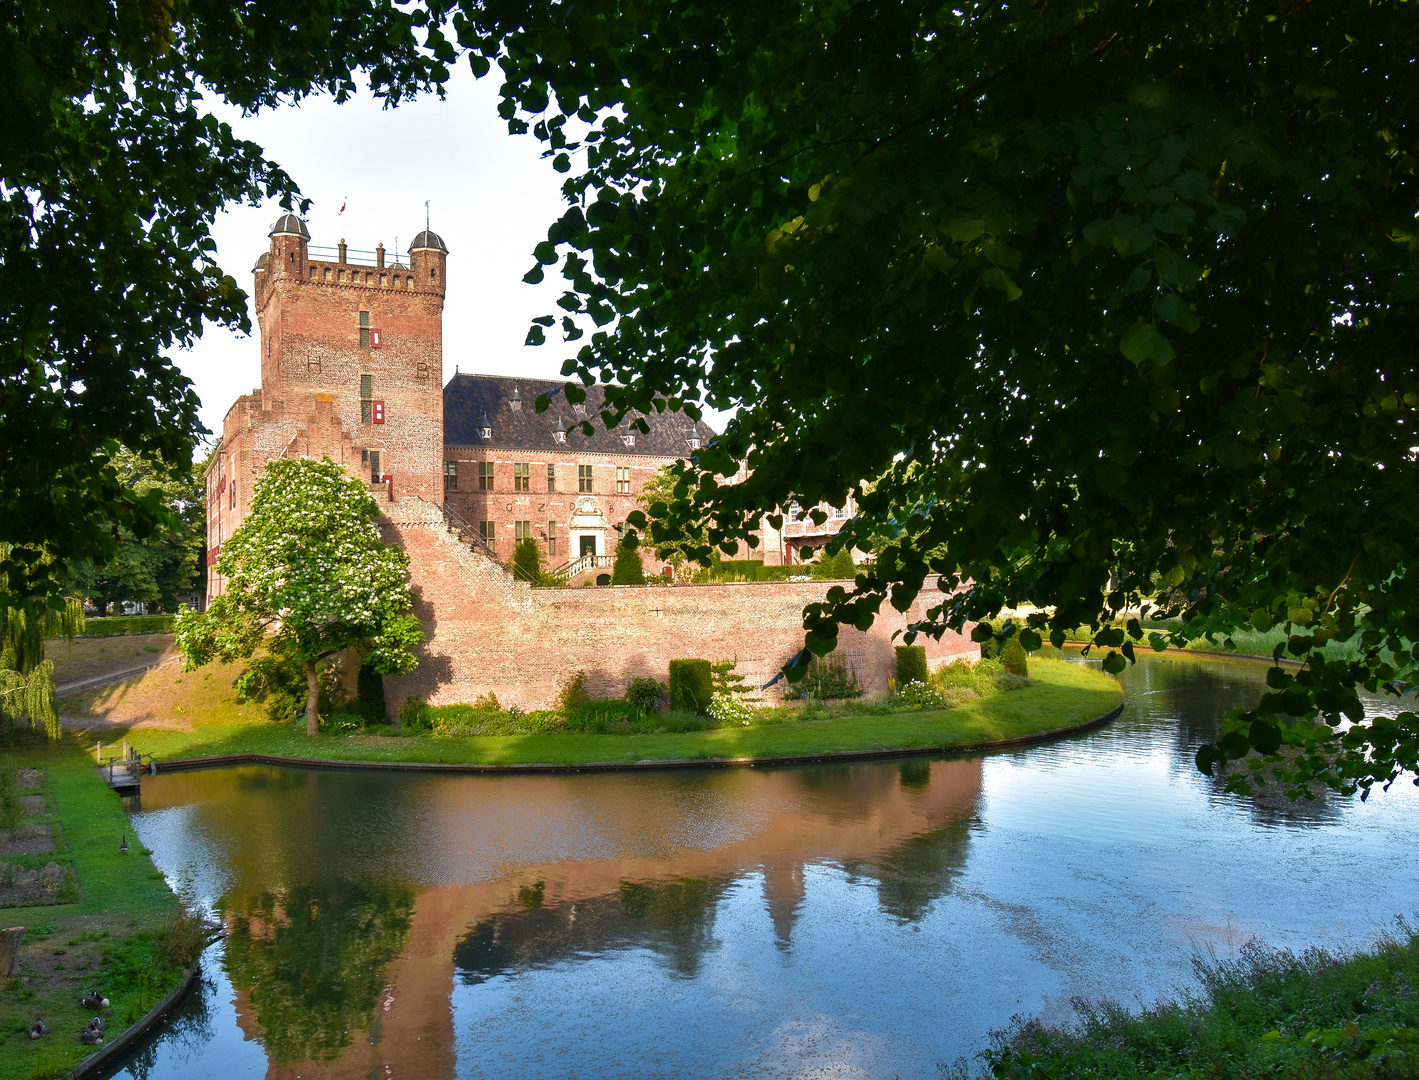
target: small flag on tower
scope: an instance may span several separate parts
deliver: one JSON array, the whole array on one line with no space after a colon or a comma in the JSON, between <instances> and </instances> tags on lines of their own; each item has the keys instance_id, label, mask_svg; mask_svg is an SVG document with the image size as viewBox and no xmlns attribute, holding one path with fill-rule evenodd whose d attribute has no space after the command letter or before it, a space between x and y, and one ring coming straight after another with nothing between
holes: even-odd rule
<instances>
[{"instance_id":1,"label":"small flag on tower","mask_svg":"<svg viewBox=\"0 0 1419 1080\"><path fill-rule=\"evenodd\" d=\"M346 196L342 202L342 205L337 213L337 216L342 215L346 208L348 200L348 196Z\"/></svg>"}]
</instances>

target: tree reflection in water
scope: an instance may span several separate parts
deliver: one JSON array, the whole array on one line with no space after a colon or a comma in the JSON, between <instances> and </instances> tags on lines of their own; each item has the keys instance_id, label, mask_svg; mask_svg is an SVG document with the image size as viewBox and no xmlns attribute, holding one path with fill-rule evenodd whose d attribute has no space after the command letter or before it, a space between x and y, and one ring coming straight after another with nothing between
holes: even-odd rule
<instances>
[{"instance_id":1,"label":"tree reflection in water","mask_svg":"<svg viewBox=\"0 0 1419 1080\"><path fill-rule=\"evenodd\" d=\"M246 998L247 1007L241 1010L265 1031L261 1041L274 1064L335 1059L351 1042L353 1032L371 1031L388 966L405 944L414 910L416 896L411 890L340 883L323 886L299 885L242 899L228 898L223 904L228 926L224 966L236 992Z\"/></svg>"}]
</instances>

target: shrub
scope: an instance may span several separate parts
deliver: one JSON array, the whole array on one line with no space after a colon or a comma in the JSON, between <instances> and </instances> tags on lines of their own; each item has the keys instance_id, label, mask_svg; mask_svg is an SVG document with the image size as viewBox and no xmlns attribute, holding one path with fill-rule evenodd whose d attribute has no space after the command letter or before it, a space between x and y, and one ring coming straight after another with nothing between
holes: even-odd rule
<instances>
[{"instance_id":1,"label":"shrub","mask_svg":"<svg viewBox=\"0 0 1419 1080\"><path fill-rule=\"evenodd\" d=\"M424 729L428 727L428 715L430 707L425 699L421 697L409 697L402 702L399 711L399 721L401 726L415 731Z\"/></svg>"},{"instance_id":2,"label":"shrub","mask_svg":"<svg viewBox=\"0 0 1419 1080\"><path fill-rule=\"evenodd\" d=\"M803 681L786 692L785 696L792 698L812 698L817 700L848 699L861 697L864 692L858 681L857 673L842 654L834 652L822 657L812 657Z\"/></svg>"},{"instance_id":3,"label":"shrub","mask_svg":"<svg viewBox=\"0 0 1419 1080\"><path fill-rule=\"evenodd\" d=\"M500 709L494 695L488 694L471 704L461 704L434 706L429 709L429 716L434 736L442 737L520 735L537 734L558 730L561 724L557 715L549 711L525 712L515 706Z\"/></svg>"},{"instance_id":4,"label":"shrub","mask_svg":"<svg viewBox=\"0 0 1419 1080\"><path fill-rule=\"evenodd\" d=\"M612 571L611 585L645 585L644 568L639 550L623 540L618 546Z\"/></svg>"},{"instance_id":5,"label":"shrub","mask_svg":"<svg viewBox=\"0 0 1419 1080\"><path fill-rule=\"evenodd\" d=\"M364 717L356 713L345 711L340 711L326 717L321 717L319 721L319 727L328 734L335 735L351 733L362 730L365 722Z\"/></svg>"},{"instance_id":6,"label":"shrub","mask_svg":"<svg viewBox=\"0 0 1419 1080\"><path fill-rule=\"evenodd\" d=\"M848 580L856 577L857 569L849 548L845 547L832 557L825 553L813 566L813 575L814 579L835 580Z\"/></svg>"},{"instance_id":7,"label":"shrub","mask_svg":"<svg viewBox=\"0 0 1419 1080\"><path fill-rule=\"evenodd\" d=\"M666 686L653 678L643 677L631 680L624 697L627 703L643 715L658 712L662 701L668 695Z\"/></svg>"},{"instance_id":8,"label":"shrub","mask_svg":"<svg viewBox=\"0 0 1419 1080\"><path fill-rule=\"evenodd\" d=\"M1015 676L1028 677L1028 655L1020 641L1018 631L1007 641L1000 651L1000 659L1007 672Z\"/></svg>"},{"instance_id":9,"label":"shrub","mask_svg":"<svg viewBox=\"0 0 1419 1080\"><path fill-rule=\"evenodd\" d=\"M564 716L569 716L579 708L590 700L590 696L585 687L585 674L584 670L577 670L564 684L559 694L558 703L558 711Z\"/></svg>"},{"instance_id":10,"label":"shrub","mask_svg":"<svg viewBox=\"0 0 1419 1080\"><path fill-rule=\"evenodd\" d=\"M951 703L937 688L926 682L920 681L913 681L904 685L899 694L899 700L902 704L919 709L938 709L950 707Z\"/></svg>"},{"instance_id":11,"label":"shrub","mask_svg":"<svg viewBox=\"0 0 1419 1080\"><path fill-rule=\"evenodd\" d=\"M18 770L13 758L7 756L0 760L0 828L12 829L18 826L25 816L19 783Z\"/></svg>"},{"instance_id":12,"label":"shrub","mask_svg":"<svg viewBox=\"0 0 1419 1080\"><path fill-rule=\"evenodd\" d=\"M621 734L633 732L638 722L645 720L630 703L623 699L597 699L584 702L565 716L565 730L574 732L590 734Z\"/></svg>"},{"instance_id":13,"label":"shrub","mask_svg":"<svg viewBox=\"0 0 1419 1080\"><path fill-rule=\"evenodd\" d=\"M700 713L706 713L713 696L712 668L709 661L702 659L681 659L669 661L669 692L671 709Z\"/></svg>"},{"instance_id":14,"label":"shrub","mask_svg":"<svg viewBox=\"0 0 1419 1080\"><path fill-rule=\"evenodd\" d=\"M737 655L734 659L716 661L711 664L711 695L722 694L730 696L743 696L746 701L757 702L757 698L747 697L755 692L753 687L745 686L746 677L737 673Z\"/></svg>"},{"instance_id":15,"label":"shrub","mask_svg":"<svg viewBox=\"0 0 1419 1080\"><path fill-rule=\"evenodd\" d=\"M739 696L723 693L713 693L708 710L709 716L719 724L727 726L749 726L754 710Z\"/></svg>"},{"instance_id":16,"label":"shrub","mask_svg":"<svg viewBox=\"0 0 1419 1080\"><path fill-rule=\"evenodd\" d=\"M1001 657L978 660L974 665L962 658L941 666L930 678L932 685L950 697L953 690L967 691L977 696L987 696L995 693L1017 689L1030 685L1032 680L1008 672Z\"/></svg>"},{"instance_id":17,"label":"shrub","mask_svg":"<svg viewBox=\"0 0 1419 1080\"><path fill-rule=\"evenodd\" d=\"M534 539L527 538L518 542L515 547L512 568L516 577L534 586L542 585L545 575L540 548Z\"/></svg>"},{"instance_id":18,"label":"shrub","mask_svg":"<svg viewBox=\"0 0 1419 1080\"><path fill-rule=\"evenodd\" d=\"M929 671L924 646L903 646L896 646L896 685L903 688L911 682L927 682L929 678Z\"/></svg>"},{"instance_id":19,"label":"shrub","mask_svg":"<svg viewBox=\"0 0 1419 1080\"><path fill-rule=\"evenodd\" d=\"M1016 675L1027 676L1028 654L1020 643L1020 632L1025 623L1017 618L1005 619L997 618L978 624L990 628L994 636L980 643L980 653L983 660L998 657L1004 662L1006 670ZM1011 634L1003 639L1000 636L1008 624L1011 628Z\"/></svg>"}]
</instances>

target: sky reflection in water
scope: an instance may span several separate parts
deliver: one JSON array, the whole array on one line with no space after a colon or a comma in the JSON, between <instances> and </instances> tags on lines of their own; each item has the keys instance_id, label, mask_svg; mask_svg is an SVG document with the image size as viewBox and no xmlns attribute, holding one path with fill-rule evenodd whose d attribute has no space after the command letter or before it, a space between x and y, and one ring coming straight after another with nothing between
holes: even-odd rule
<instances>
[{"instance_id":1,"label":"sky reflection in water","mask_svg":"<svg viewBox=\"0 0 1419 1080\"><path fill-rule=\"evenodd\" d=\"M1142 1003L1187 984L1197 952L1229 953L1253 936L1286 947L1366 945L1419 895L1419 800L1407 782L1365 804L1327 796L1312 803L1230 796L1191 767L1192 754L1228 709L1260 692L1260 665L1152 657L1125 674L1130 704L1113 725L1062 743L979 759L640 775L449 777L243 769L148 777L134 826L176 888L223 919L231 932L205 959L205 986L120 1075L138 1078L259 1076L308 1077L934 1076L936 1064L974 1051L1016 1012L1066 1019L1073 994Z\"/></svg>"}]
</instances>

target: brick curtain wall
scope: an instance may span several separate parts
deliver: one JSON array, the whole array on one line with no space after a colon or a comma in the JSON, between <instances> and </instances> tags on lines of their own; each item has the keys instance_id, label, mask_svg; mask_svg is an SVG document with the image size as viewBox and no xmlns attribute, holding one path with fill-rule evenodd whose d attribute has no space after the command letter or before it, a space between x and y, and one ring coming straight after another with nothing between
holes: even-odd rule
<instances>
[{"instance_id":1,"label":"brick curtain wall","mask_svg":"<svg viewBox=\"0 0 1419 1080\"><path fill-rule=\"evenodd\" d=\"M714 660L738 657L738 671L759 687L801 646L803 606L822 599L831 583L819 582L548 589L533 589L449 534L438 508L417 498L396 496L382 523L386 538L408 552L417 611L427 635L416 671L386 680L386 694L391 716L407 696L421 696L436 704L468 702L491 691L504 706L515 704L527 710L552 707L565 680L577 670L585 670L587 689L595 696L617 696L633 677L650 676L665 681L670 659L696 656ZM870 693L883 693L894 665L892 633L921 618L940 595L929 591L906 614L887 610L867 633L844 628L839 645ZM977 647L962 635L946 634L939 642L923 639L931 666L960 655L978 655ZM782 683L763 696L776 699Z\"/></svg>"}]
</instances>

